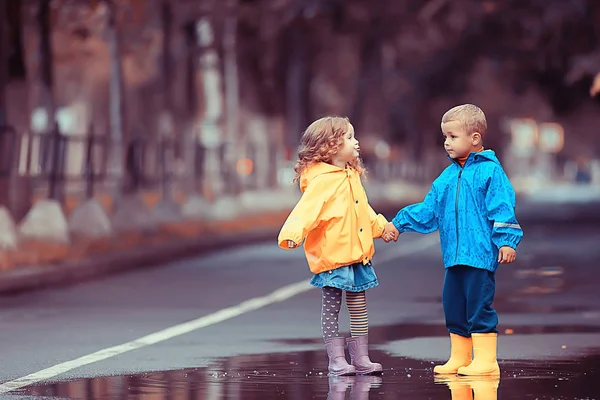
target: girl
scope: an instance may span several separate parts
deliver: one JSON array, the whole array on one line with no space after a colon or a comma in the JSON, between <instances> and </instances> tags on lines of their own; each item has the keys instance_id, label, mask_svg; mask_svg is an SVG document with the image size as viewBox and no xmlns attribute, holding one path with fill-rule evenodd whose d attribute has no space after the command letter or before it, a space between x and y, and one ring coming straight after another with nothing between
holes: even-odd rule
<instances>
[{"instance_id":1,"label":"girl","mask_svg":"<svg viewBox=\"0 0 600 400\"><path fill-rule=\"evenodd\" d=\"M304 131L298 151L299 158L295 167L296 175L294 182L299 182L303 195L283 225L278 240L279 246L285 249L293 249L304 243L305 252L310 269L313 274L311 285L322 288L322 303L321 326L329 360L328 369L330 375L372 374L383 371L381 364L371 362L368 355L368 322L365 291L379 284L371 262L374 252L373 239L394 234L387 231L385 218L375 213L368 203L361 181L364 171L359 155L359 145L354 135L354 129L347 118L335 117L325 117L314 122ZM344 337L339 337L338 319L342 298L342 291L346 291L346 302L350 316L351 338L346 338L351 360L351 365L346 362Z\"/></svg>"}]
</instances>

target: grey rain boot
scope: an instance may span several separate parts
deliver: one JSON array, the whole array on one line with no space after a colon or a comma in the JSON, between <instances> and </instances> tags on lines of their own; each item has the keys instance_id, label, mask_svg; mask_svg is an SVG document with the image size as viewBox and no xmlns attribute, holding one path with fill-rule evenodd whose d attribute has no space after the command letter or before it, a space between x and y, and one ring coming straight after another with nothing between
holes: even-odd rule
<instances>
[{"instance_id":1,"label":"grey rain boot","mask_svg":"<svg viewBox=\"0 0 600 400\"><path fill-rule=\"evenodd\" d=\"M328 368L329 376L353 375L357 373L355 367L347 363L345 356L345 342L343 337L339 337L325 339L325 343L329 360Z\"/></svg>"},{"instance_id":2,"label":"grey rain boot","mask_svg":"<svg viewBox=\"0 0 600 400\"><path fill-rule=\"evenodd\" d=\"M368 350L368 335L349 338L346 339L351 358L351 363L356 369L356 373L359 375L365 375L382 372L382 365L378 363L374 363L369 359Z\"/></svg>"}]
</instances>

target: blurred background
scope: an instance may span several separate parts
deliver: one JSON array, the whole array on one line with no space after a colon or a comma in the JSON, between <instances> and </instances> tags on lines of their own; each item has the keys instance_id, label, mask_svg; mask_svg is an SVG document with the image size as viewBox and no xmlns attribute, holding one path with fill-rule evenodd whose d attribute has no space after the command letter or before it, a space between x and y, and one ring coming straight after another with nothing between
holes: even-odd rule
<instances>
[{"instance_id":1,"label":"blurred background","mask_svg":"<svg viewBox=\"0 0 600 400\"><path fill-rule=\"evenodd\" d=\"M157 190L163 198L195 192L212 202L222 196L289 185L296 149L302 130L315 118L330 114L348 116L355 127L372 181L402 180L427 183L448 163L443 153L439 122L442 114L453 105L470 102L481 106L488 118L489 136L486 145L499 155L518 192L530 193L563 187L563 195L588 197L600 184L600 5L596 0L422 0L3 0L0 5L0 118L2 123L0 203L8 207L18 221L36 199L47 197L66 203L107 193L112 197L141 190Z\"/></svg>"},{"instance_id":2,"label":"blurred background","mask_svg":"<svg viewBox=\"0 0 600 400\"><path fill-rule=\"evenodd\" d=\"M315 119L331 114L347 116L354 125L369 174L365 186L374 209L390 218L404 205L421 200L434 179L447 164L439 123L444 112L461 103L475 103L487 113L489 130L485 146L496 151L518 195L517 215L526 233L515 264L500 269L495 305L501 315L502 397L598 398L600 307L598 300L600 239L600 0L0 0L0 320L4 359L12 362L0 372L0 393L28 386L29 394L94 398L325 398L327 393L345 392L347 385L319 379L328 370L319 330L320 295L311 290L304 252L283 252L274 240L300 193L292 181L296 149L303 130ZM373 398L396 398L399 392L449 399L448 387L433 384L431 366L449 352L440 295L443 278L437 236L403 234L396 245L377 242L376 266L382 285L369 297L370 343L386 370L383 383L355 380L351 398ZM148 339L189 320L201 327L158 340ZM494 383L488 395L474 398L497 398ZM99 378L95 380L62 382L66 378ZM59 285L57 289L26 291Z\"/></svg>"}]
</instances>

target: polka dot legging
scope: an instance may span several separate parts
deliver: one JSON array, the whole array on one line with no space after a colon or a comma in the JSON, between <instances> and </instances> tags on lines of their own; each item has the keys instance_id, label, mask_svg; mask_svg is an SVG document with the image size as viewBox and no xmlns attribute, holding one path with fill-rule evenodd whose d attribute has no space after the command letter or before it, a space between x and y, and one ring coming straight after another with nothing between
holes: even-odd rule
<instances>
[{"instance_id":1,"label":"polka dot legging","mask_svg":"<svg viewBox=\"0 0 600 400\"><path fill-rule=\"evenodd\" d=\"M324 287L322 290L322 309L321 322L323 339L325 339L339 336L339 329L338 320L341 307L342 297L342 290L337 288L329 287ZM350 328L352 337L368 335L368 318L366 302L366 291L354 292L346 291L346 304L349 312L350 320Z\"/></svg>"}]
</instances>

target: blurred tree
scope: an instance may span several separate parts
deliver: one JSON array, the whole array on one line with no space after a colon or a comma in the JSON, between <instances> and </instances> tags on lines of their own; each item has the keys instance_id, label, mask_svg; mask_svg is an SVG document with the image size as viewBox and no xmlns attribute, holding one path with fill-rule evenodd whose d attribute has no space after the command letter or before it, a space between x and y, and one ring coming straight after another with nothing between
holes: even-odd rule
<instances>
[{"instance_id":1,"label":"blurred tree","mask_svg":"<svg viewBox=\"0 0 600 400\"><path fill-rule=\"evenodd\" d=\"M156 110L164 110L176 120L194 120L203 110L204 99L198 81L198 57L193 38L196 20L208 14L214 22L215 47L222 62L218 67L225 78L222 87L226 105L229 138L237 128L249 112L285 120L285 142L288 148L295 148L302 130L311 120L323 114L347 114L363 135L376 135L401 145L415 158L421 157L425 149L437 144L439 117L444 110L459 102L476 102L485 108L492 130L500 130L504 114L523 112L519 100L530 93L557 115L565 115L590 101L588 95L593 78L600 68L598 49L600 42L600 2L592 0L430 0L419 2L408 0L277 0L240 0L233 2L198 0L55 0L53 27L89 43L108 38L106 4L112 4L116 23L120 35L121 85L114 84L118 74L103 72L113 80L112 88L126 86L127 100L121 95L121 111L127 103L127 116L122 118L122 136L135 125L154 132ZM60 61L69 48L68 42L55 42ZM492 145L500 147L504 139L501 135L492 135ZM186 28L189 46L178 46ZM96 110L102 110L101 102L97 100Z\"/></svg>"},{"instance_id":2,"label":"blurred tree","mask_svg":"<svg viewBox=\"0 0 600 400\"><path fill-rule=\"evenodd\" d=\"M10 42L9 37L9 25L7 16L8 12L6 3L2 2L0 5L0 126L7 124L6 117L6 88L9 77L8 55L9 51L8 47Z\"/></svg>"},{"instance_id":3,"label":"blurred tree","mask_svg":"<svg viewBox=\"0 0 600 400\"><path fill-rule=\"evenodd\" d=\"M110 68L109 114L110 124L109 134L112 140L112 144L109 159L110 172L115 181L114 202L118 204L124 189L125 151L126 146L124 134L126 131L125 127L124 108L125 103L124 101L121 46L121 41L117 19L118 5L114 0L104 0L107 13L106 33L109 50Z\"/></svg>"},{"instance_id":4,"label":"blurred tree","mask_svg":"<svg viewBox=\"0 0 600 400\"><path fill-rule=\"evenodd\" d=\"M41 105L45 110L48 120L48 125L46 129L52 129L54 126L55 105L54 94L54 65L51 39L52 37L51 8L50 4L52 0L38 0L37 16L39 47L39 73L41 80L41 93L40 97Z\"/></svg>"}]
</instances>

